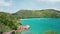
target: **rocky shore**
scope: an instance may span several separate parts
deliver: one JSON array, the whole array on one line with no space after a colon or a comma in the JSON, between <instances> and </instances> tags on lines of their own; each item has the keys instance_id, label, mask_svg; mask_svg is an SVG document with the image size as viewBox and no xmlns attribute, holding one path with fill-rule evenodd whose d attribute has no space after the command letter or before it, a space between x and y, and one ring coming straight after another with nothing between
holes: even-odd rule
<instances>
[{"instance_id":1,"label":"rocky shore","mask_svg":"<svg viewBox=\"0 0 60 34\"><path fill-rule=\"evenodd\" d=\"M20 25L22 26L18 26L17 30L13 30L8 32L4 32L1 34L18 34L15 32L20 32L20 33L21 34L21 31L22 32L29 29L31 27L28 25L24 26Z\"/></svg>"}]
</instances>

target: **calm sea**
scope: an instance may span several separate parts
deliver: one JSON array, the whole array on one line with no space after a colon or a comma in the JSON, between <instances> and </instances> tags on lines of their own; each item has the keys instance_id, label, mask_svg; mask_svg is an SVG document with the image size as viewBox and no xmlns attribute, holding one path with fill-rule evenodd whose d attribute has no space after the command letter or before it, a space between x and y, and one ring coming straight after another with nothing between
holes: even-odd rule
<instances>
[{"instance_id":1,"label":"calm sea","mask_svg":"<svg viewBox=\"0 0 60 34\"><path fill-rule=\"evenodd\" d=\"M21 23L24 25L29 25L31 28L28 30L22 32L22 34L40 34L44 33L49 30L51 30L59 33L60 34L60 18L33 18L29 19L21 19Z\"/></svg>"}]
</instances>

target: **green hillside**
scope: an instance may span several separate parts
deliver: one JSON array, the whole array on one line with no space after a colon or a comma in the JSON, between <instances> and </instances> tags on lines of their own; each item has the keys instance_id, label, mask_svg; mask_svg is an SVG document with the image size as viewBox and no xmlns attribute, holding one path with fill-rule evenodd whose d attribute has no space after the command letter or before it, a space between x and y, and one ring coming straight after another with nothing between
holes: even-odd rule
<instances>
[{"instance_id":1,"label":"green hillside","mask_svg":"<svg viewBox=\"0 0 60 34\"><path fill-rule=\"evenodd\" d=\"M47 9L43 10L20 10L17 12L13 14L11 14L18 18L60 18L60 11L52 9Z\"/></svg>"},{"instance_id":2,"label":"green hillside","mask_svg":"<svg viewBox=\"0 0 60 34\"><path fill-rule=\"evenodd\" d=\"M0 12L0 30L0 34L3 34L1 32L8 32L12 30L16 30L19 25L20 27L20 22L17 21L20 19L18 19L11 14L4 12Z\"/></svg>"}]
</instances>

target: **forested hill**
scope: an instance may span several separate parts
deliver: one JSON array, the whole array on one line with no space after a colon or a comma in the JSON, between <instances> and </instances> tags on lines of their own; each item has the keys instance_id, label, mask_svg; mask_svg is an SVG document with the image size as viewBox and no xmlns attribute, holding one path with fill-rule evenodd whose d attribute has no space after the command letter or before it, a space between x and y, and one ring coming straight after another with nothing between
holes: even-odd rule
<instances>
[{"instance_id":1,"label":"forested hill","mask_svg":"<svg viewBox=\"0 0 60 34\"><path fill-rule=\"evenodd\" d=\"M21 10L11 15L14 15L15 17L22 18L60 18L60 11L52 9L48 9L44 10Z\"/></svg>"}]
</instances>

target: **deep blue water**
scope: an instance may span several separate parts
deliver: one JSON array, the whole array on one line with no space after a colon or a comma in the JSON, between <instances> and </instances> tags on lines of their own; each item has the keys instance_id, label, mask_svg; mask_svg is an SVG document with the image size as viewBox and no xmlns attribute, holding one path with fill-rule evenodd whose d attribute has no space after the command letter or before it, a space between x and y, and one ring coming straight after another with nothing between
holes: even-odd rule
<instances>
[{"instance_id":1,"label":"deep blue water","mask_svg":"<svg viewBox=\"0 0 60 34\"><path fill-rule=\"evenodd\" d=\"M32 18L30 19L22 19L21 22L23 25L30 25L32 27L28 30L21 33L23 34L41 34L46 31L51 30L58 32L60 34L60 18Z\"/></svg>"}]
</instances>

